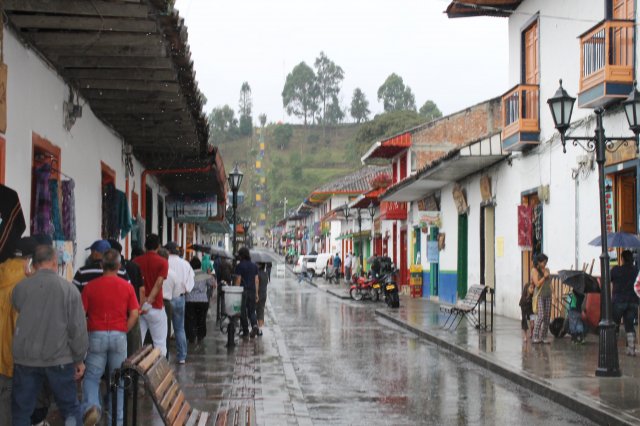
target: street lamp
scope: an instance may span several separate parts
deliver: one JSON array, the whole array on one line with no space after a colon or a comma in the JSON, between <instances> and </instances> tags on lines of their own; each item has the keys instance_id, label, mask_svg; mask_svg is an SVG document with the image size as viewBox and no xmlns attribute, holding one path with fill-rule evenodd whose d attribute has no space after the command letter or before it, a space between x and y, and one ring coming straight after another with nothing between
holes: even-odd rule
<instances>
[{"instance_id":1,"label":"street lamp","mask_svg":"<svg viewBox=\"0 0 640 426\"><path fill-rule=\"evenodd\" d=\"M375 203L372 200L367 208L369 214L371 218L371 234L372 252L375 256L374 232L374 219L376 211Z\"/></svg>"},{"instance_id":2,"label":"street lamp","mask_svg":"<svg viewBox=\"0 0 640 426\"><path fill-rule=\"evenodd\" d=\"M237 246L236 248L237 240L237 234L236 230L237 224L237 194L243 179L243 174L238 168L237 162L234 166L234 168L228 177L228 181L232 194L233 223L233 233L232 248L233 254L235 257Z\"/></svg>"},{"instance_id":3,"label":"street lamp","mask_svg":"<svg viewBox=\"0 0 640 426\"><path fill-rule=\"evenodd\" d=\"M362 223L361 210L359 207L357 210L358 229L359 231L358 235L359 245L359 259L362 276L363 274L364 276L363 250L364 249L362 239Z\"/></svg>"},{"instance_id":4,"label":"street lamp","mask_svg":"<svg viewBox=\"0 0 640 426\"><path fill-rule=\"evenodd\" d=\"M640 129L638 122L640 115L640 94L635 87L623 104L630 128L634 133L635 137L605 137L602 116L604 109L600 107L595 110L596 118L596 125L594 137L577 137L564 135L571 124L571 116L575 99L569 95L563 88L561 79L560 86L554 96L547 101L549 105L556 129L559 131L564 152L566 153L565 143L567 139L573 141L574 146L579 146L587 152L595 152L599 176L599 187L601 242L601 253L600 257L601 271L601 294L604 310L599 326L599 347L598 366L595 372L596 376L621 376L619 364L615 329L615 325L612 320L611 285L610 280L609 259L607 241L605 193L605 176L604 167L607 151L614 152L621 146L633 141L638 153L638 136ZM615 141L623 141L617 147Z\"/></svg>"}]
</instances>

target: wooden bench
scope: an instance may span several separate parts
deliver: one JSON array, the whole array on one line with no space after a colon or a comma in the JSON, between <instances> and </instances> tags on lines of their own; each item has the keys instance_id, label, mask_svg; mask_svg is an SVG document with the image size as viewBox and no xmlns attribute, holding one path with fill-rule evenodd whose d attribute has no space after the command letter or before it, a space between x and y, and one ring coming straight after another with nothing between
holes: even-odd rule
<instances>
[{"instance_id":1,"label":"wooden bench","mask_svg":"<svg viewBox=\"0 0 640 426\"><path fill-rule=\"evenodd\" d=\"M473 285L468 288L467 293L464 299L460 300L454 305L440 306L440 311L448 315L442 328L453 330L457 329L463 318L468 317L476 328L480 326L479 318L475 318L474 313L475 313L480 302L483 301L486 295L487 288L483 285Z\"/></svg>"},{"instance_id":2,"label":"wooden bench","mask_svg":"<svg viewBox=\"0 0 640 426\"><path fill-rule=\"evenodd\" d=\"M248 402L244 402L227 407L223 409L222 408L217 412L216 417L215 426L225 426L229 425L238 426L250 426L256 424L255 409L253 405Z\"/></svg>"},{"instance_id":3,"label":"wooden bench","mask_svg":"<svg viewBox=\"0 0 640 426\"><path fill-rule=\"evenodd\" d=\"M137 426L138 386L139 379L142 378L146 389L150 395L165 425L170 426L204 426L212 424L210 413L194 409L188 403L171 367L159 350L147 345L142 348L125 360L120 370L116 372L115 382L122 378L131 384L133 393L132 404L132 424ZM128 416L128 398L125 397L124 405L125 415L125 426Z\"/></svg>"}]
</instances>

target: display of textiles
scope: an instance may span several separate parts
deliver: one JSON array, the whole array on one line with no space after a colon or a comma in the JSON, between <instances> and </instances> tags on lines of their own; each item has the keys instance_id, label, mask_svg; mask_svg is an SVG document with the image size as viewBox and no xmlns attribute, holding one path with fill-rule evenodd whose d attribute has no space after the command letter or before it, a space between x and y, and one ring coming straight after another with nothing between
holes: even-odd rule
<instances>
[{"instance_id":1,"label":"display of textiles","mask_svg":"<svg viewBox=\"0 0 640 426\"><path fill-rule=\"evenodd\" d=\"M108 183L102 186L102 238L109 238L118 239L117 209L116 189L113 183Z\"/></svg>"},{"instance_id":2,"label":"display of textiles","mask_svg":"<svg viewBox=\"0 0 640 426\"><path fill-rule=\"evenodd\" d=\"M32 215L31 232L32 235L41 234L53 236L54 230L51 220L51 195L49 182L51 174L51 164L44 164L35 170L35 176L36 190L34 206L34 214Z\"/></svg>"},{"instance_id":3,"label":"display of textiles","mask_svg":"<svg viewBox=\"0 0 640 426\"><path fill-rule=\"evenodd\" d=\"M127 234L131 231L132 227L131 214L130 216L129 206L127 200L126 195L123 191L116 190L117 219L117 225L120 232L120 238L125 238Z\"/></svg>"},{"instance_id":4,"label":"display of textiles","mask_svg":"<svg viewBox=\"0 0 640 426\"><path fill-rule=\"evenodd\" d=\"M70 180L62 181L61 185L62 199L62 227L65 240L74 241L76 240L76 226L75 203L75 198L74 193L75 183L71 178Z\"/></svg>"},{"instance_id":5,"label":"display of textiles","mask_svg":"<svg viewBox=\"0 0 640 426\"><path fill-rule=\"evenodd\" d=\"M74 274L74 262L76 251L76 244L72 241L55 240L54 243L58 256L58 274L69 281L72 281Z\"/></svg>"},{"instance_id":6,"label":"display of textiles","mask_svg":"<svg viewBox=\"0 0 640 426\"><path fill-rule=\"evenodd\" d=\"M61 209L61 198L59 188L59 182L55 179L51 179L49 183L51 198L51 221L53 229L53 236L52 236L54 240L63 240L65 236L64 235L62 226Z\"/></svg>"}]
</instances>

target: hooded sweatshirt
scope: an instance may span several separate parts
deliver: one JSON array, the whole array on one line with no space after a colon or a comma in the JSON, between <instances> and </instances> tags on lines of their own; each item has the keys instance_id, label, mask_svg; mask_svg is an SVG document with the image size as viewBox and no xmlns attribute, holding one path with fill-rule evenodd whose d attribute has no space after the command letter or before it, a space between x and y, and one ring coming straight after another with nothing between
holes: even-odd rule
<instances>
[{"instance_id":1,"label":"hooded sweatshirt","mask_svg":"<svg viewBox=\"0 0 640 426\"><path fill-rule=\"evenodd\" d=\"M25 278L25 261L19 258L11 258L0 264L0 375L11 377L13 376L13 366L12 345L17 314L11 303L11 298L13 290L19 281Z\"/></svg>"},{"instance_id":2,"label":"hooded sweatshirt","mask_svg":"<svg viewBox=\"0 0 640 426\"><path fill-rule=\"evenodd\" d=\"M33 367L46 367L82 362L88 349L87 324L80 293L72 284L59 276L53 270L41 269L32 276L21 281L13 291L12 302L18 314L13 344L13 354L15 364Z\"/></svg>"}]
</instances>

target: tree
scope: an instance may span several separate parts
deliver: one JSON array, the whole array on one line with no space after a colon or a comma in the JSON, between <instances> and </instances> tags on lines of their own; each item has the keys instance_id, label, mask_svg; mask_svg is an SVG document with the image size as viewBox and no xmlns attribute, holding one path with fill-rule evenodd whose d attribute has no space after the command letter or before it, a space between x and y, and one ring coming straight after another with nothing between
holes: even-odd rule
<instances>
[{"instance_id":1,"label":"tree","mask_svg":"<svg viewBox=\"0 0 640 426\"><path fill-rule=\"evenodd\" d=\"M293 135L292 125L286 124L279 124L274 127L273 135L275 142L279 149L283 149L288 146Z\"/></svg>"},{"instance_id":2,"label":"tree","mask_svg":"<svg viewBox=\"0 0 640 426\"><path fill-rule=\"evenodd\" d=\"M223 106L214 108L211 112L208 118L208 122L210 130L210 140L212 143L219 142L224 142L229 140L236 136L238 132L238 122L235 117L235 113L228 104Z\"/></svg>"},{"instance_id":3,"label":"tree","mask_svg":"<svg viewBox=\"0 0 640 426\"><path fill-rule=\"evenodd\" d=\"M240 92L239 105L239 113L240 117L239 126L239 131L241 135L246 136L251 136L253 128L252 117L251 113L252 109L251 89L248 82L243 82Z\"/></svg>"},{"instance_id":4,"label":"tree","mask_svg":"<svg viewBox=\"0 0 640 426\"><path fill-rule=\"evenodd\" d=\"M356 120L356 123L360 123L367 120L371 110L368 109L369 103L366 98L364 94L360 88L356 88L353 93L351 104L350 113L352 117Z\"/></svg>"},{"instance_id":5,"label":"tree","mask_svg":"<svg viewBox=\"0 0 640 426\"><path fill-rule=\"evenodd\" d=\"M264 127L266 125L267 119L267 115L263 113L264 114L260 114L258 117L261 127Z\"/></svg>"},{"instance_id":6,"label":"tree","mask_svg":"<svg viewBox=\"0 0 640 426\"><path fill-rule=\"evenodd\" d=\"M394 111L407 110L416 111L415 98L410 88L404 84L403 79L395 73L392 73L379 88L377 93L378 99L383 101L384 108L385 112Z\"/></svg>"},{"instance_id":7,"label":"tree","mask_svg":"<svg viewBox=\"0 0 640 426\"><path fill-rule=\"evenodd\" d=\"M340 85L344 77L344 72L342 68L338 66L321 51L319 56L315 61L314 65L316 69L316 77L319 102L318 103L322 105L322 114L323 122L327 121L327 104L333 97L338 95L340 91Z\"/></svg>"},{"instance_id":8,"label":"tree","mask_svg":"<svg viewBox=\"0 0 640 426\"><path fill-rule=\"evenodd\" d=\"M305 127L310 117L312 118L312 112L317 109L317 103L316 101L318 88L317 88L315 72L304 62L295 66L291 73L287 75L284 88L282 94L284 106L288 115L294 115L303 119Z\"/></svg>"},{"instance_id":9,"label":"tree","mask_svg":"<svg viewBox=\"0 0 640 426\"><path fill-rule=\"evenodd\" d=\"M442 117L442 113L437 106L432 100L427 100L419 110L419 114L424 117L429 121Z\"/></svg>"},{"instance_id":10,"label":"tree","mask_svg":"<svg viewBox=\"0 0 640 426\"><path fill-rule=\"evenodd\" d=\"M333 95L330 104L326 106L325 117L324 122L331 124L336 124L340 123L344 120L345 114L340 105L338 97L335 95Z\"/></svg>"}]
</instances>

